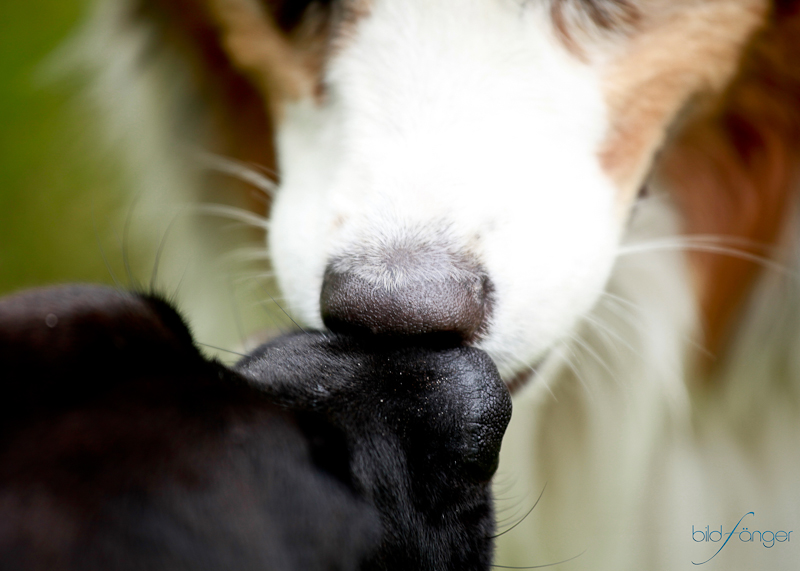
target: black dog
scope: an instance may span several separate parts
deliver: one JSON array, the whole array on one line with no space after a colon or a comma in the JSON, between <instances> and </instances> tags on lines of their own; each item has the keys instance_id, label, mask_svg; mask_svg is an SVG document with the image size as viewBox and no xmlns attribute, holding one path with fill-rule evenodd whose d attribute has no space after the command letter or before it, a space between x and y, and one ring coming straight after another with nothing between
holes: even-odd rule
<instances>
[{"instance_id":1,"label":"black dog","mask_svg":"<svg viewBox=\"0 0 800 571\"><path fill-rule=\"evenodd\" d=\"M500 442L510 416L510 398L489 358L479 351L462 347L421 348L319 333L297 333L262 347L232 370L201 356L180 316L163 300L94 286L78 286L29 292L0 301L0 570L336 570L487 569L491 562L494 525L489 482L496 468Z\"/></svg>"}]
</instances>

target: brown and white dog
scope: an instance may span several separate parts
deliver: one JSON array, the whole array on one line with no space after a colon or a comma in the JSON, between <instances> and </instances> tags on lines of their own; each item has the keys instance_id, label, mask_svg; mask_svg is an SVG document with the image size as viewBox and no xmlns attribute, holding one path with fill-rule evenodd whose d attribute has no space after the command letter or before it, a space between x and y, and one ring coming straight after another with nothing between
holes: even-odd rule
<instances>
[{"instance_id":1,"label":"brown and white dog","mask_svg":"<svg viewBox=\"0 0 800 571\"><path fill-rule=\"evenodd\" d=\"M511 485L508 500L524 507L547 485L537 509L501 538L498 564L541 565L586 552L564 569L678 569L700 564L730 569L787 569L800 555L790 533L773 542L744 540L732 532L800 530L800 449L800 367L795 340L800 329L800 297L794 277L798 251L796 193L800 176L800 1L782 0L110 0L103 2L85 43L97 81L95 94L109 105L117 126L143 140L138 157L151 187L172 186L175 142L188 142L236 160L258 164L279 173L269 224L269 254L289 312L307 326L407 335L444 333L489 352L507 383L520 389L501 467Z\"/></svg>"}]
</instances>

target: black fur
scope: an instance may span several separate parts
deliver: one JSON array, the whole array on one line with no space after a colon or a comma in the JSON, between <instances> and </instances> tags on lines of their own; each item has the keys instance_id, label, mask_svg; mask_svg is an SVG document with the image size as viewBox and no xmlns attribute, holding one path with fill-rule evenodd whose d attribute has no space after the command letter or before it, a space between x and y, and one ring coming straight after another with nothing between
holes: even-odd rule
<instances>
[{"instance_id":1,"label":"black fur","mask_svg":"<svg viewBox=\"0 0 800 571\"><path fill-rule=\"evenodd\" d=\"M510 399L489 358L475 349L399 346L330 334L302 333L286 336L258 350L232 370L200 355L179 315L164 301L92 285L34 291L0 300L0 570L328 570L489 569L492 554L493 516L488 482L496 468L500 441L510 416Z\"/></svg>"}]
</instances>

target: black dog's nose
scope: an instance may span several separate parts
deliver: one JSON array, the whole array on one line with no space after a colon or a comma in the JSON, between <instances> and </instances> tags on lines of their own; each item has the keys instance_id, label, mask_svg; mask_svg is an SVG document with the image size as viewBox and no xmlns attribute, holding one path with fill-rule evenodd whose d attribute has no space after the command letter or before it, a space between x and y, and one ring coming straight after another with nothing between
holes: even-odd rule
<instances>
[{"instance_id":1,"label":"black dog's nose","mask_svg":"<svg viewBox=\"0 0 800 571\"><path fill-rule=\"evenodd\" d=\"M452 334L464 341L470 341L480 333L488 317L491 294L491 283L479 265L466 258L459 257L442 248L409 245L385 248L381 251L334 260L328 265L324 277L320 301L323 323L333 331L368 331L375 334L420 335L443 333Z\"/></svg>"}]
</instances>

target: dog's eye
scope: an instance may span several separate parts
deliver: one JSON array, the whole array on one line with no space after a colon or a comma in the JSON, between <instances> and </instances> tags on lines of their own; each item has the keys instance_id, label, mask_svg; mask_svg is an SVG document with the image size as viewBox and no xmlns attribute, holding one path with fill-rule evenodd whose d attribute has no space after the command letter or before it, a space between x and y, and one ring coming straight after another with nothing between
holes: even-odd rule
<instances>
[{"instance_id":1,"label":"dog's eye","mask_svg":"<svg viewBox=\"0 0 800 571\"><path fill-rule=\"evenodd\" d=\"M305 18L313 13L315 17L326 14L329 10L334 0L262 0L278 25L285 32L292 32L302 24Z\"/></svg>"},{"instance_id":2,"label":"dog's eye","mask_svg":"<svg viewBox=\"0 0 800 571\"><path fill-rule=\"evenodd\" d=\"M636 22L639 16L635 0L552 0L552 14L557 27L562 33L576 26L586 31L587 26L606 31L611 31L628 28Z\"/></svg>"},{"instance_id":3,"label":"dog's eye","mask_svg":"<svg viewBox=\"0 0 800 571\"><path fill-rule=\"evenodd\" d=\"M601 29L610 30L622 25L632 23L636 13L635 7L631 0L579 0L590 19L596 25Z\"/></svg>"}]
</instances>

